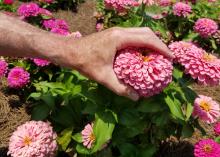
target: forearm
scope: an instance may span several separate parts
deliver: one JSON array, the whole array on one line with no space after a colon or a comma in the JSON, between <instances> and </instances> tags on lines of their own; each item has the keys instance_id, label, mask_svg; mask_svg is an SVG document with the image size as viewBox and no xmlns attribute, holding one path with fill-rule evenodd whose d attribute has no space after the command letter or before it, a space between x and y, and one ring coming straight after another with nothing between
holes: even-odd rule
<instances>
[{"instance_id":1,"label":"forearm","mask_svg":"<svg viewBox=\"0 0 220 157\"><path fill-rule=\"evenodd\" d=\"M29 57L50 58L54 58L57 54L53 51L55 46L56 47L57 53L61 53L62 51L58 50L64 45L63 41L65 38L45 31L40 29L20 20L0 13L0 55L5 56L10 56Z\"/></svg>"}]
</instances>

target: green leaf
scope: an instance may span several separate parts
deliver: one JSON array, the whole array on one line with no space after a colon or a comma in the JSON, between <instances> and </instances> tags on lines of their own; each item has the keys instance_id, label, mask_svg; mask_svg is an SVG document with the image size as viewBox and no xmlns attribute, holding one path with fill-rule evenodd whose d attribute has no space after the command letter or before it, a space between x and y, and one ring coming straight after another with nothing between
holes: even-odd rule
<instances>
[{"instance_id":1,"label":"green leaf","mask_svg":"<svg viewBox=\"0 0 220 157\"><path fill-rule=\"evenodd\" d=\"M156 146L152 145L148 145L147 147L139 151L139 153L137 157L153 157L153 156L156 152L157 151Z\"/></svg>"},{"instance_id":2,"label":"green leaf","mask_svg":"<svg viewBox=\"0 0 220 157\"><path fill-rule=\"evenodd\" d=\"M75 85L72 90L72 95L75 95L81 92L82 90L82 89L81 85Z\"/></svg>"},{"instance_id":3,"label":"green leaf","mask_svg":"<svg viewBox=\"0 0 220 157\"><path fill-rule=\"evenodd\" d=\"M54 97L49 93L42 95L41 98L51 109L53 109L55 105L55 97Z\"/></svg>"},{"instance_id":4,"label":"green leaf","mask_svg":"<svg viewBox=\"0 0 220 157\"><path fill-rule=\"evenodd\" d=\"M62 150L66 151L64 150L66 150L68 146L71 141L72 134L73 128L68 128L66 129L61 132L61 136L60 137L59 136L57 140L59 145L61 146Z\"/></svg>"},{"instance_id":5,"label":"green leaf","mask_svg":"<svg viewBox=\"0 0 220 157\"><path fill-rule=\"evenodd\" d=\"M193 127L190 125L187 124L183 126L182 132L182 136L186 138L187 138L191 137L194 131Z\"/></svg>"},{"instance_id":6,"label":"green leaf","mask_svg":"<svg viewBox=\"0 0 220 157\"><path fill-rule=\"evenodd\" d=\"M28 98L29 99L30 98L34 98L35 100L39 100L41 95L41 93L37 92L33 92L35 93L31 93Z\"/></svg>"},{"instance_id":7,"label":"green leaf","mask_svg":"<svg viewBox=\"0 0 220 157\"><path fill-rule=\"evenodd\" d=\"M184 117L181 109L181 105L176 101L176 103L174 103L174 101L169 97L171 96L167 96L165 99L166 104L167 104L170 109L171 112L173 116L182 120L184 120Z\"/></svg>"},{"instance_id":8,"label":"green leaf","mask_svg":"<svg viewBox=\"0 0 220 157\"><path fill-rule=\"evenodd\" d=\"M219 136L215 138L215 141L220 144L220 136Z\"/></svg>"},{"instance_id":9,"label":"green leaf","mask_svg":"<svg viewBox=\"0 0 220 157\"><path fill-rule=\"evenodd\" d=\"M50 113L50 107L48 105L44 104L39 104L35 106L32 111L31 118L31 119L36 120L43 120L47 118L47 117Z\"/></svg>"},{"instance_id":10,"label":"green leaf","mask_svg":"<svg viewBox=\"0 0 220 157\"><path fill-rule=\"evenodd\" d=\"M79 143L82 143L82 137L81 133L77 133L73 135L72 138L74 140Z\"/></svg>"},{"instance_id":11,"label":"green leaf","mask_svg":"<svg viewBox=\"0 0 220 157\"><path fill-rule=\"evenodd\" d=\"M174 68L173 72L173 76L177 81L178 79L183 77L183 72L180 70L176 68Z\"/></svg>"},{"instance_id":12,"label":"green leaf","mask_svg":"<svg viewBox=\"0 0 220 157\"><path fill-rule=\"evenodd\" d=\"M120 152L122 156L123 157L136 157L137 155L137 151L138 151L136 147L134 147L136 146L129 143L123 143L120 145L118 145Z\"/></svg>"},{"instance_id":13,"label":"green leaf","mask_svg":"<svg viewBox=\"0 0 220 157\"><path fill-rule=\"evenodd\" d=\"M131 126L139 122L140 121L140 117L138 111L132 108L133 109L125 109L120 115L119 119L119 123L124 125L127 126Z\"/></svg>"},{"instance_id":14,"label":"green leaf","mask_svg":"<svg viewBox=\"0 0 220 157\"><path fill-rule=\"evenodd\" d=\"M187 103L186 114L186 120L188 121L190 117L191 116L193 111L193 107L192 103Z\"/></svg>"}]
</instances>

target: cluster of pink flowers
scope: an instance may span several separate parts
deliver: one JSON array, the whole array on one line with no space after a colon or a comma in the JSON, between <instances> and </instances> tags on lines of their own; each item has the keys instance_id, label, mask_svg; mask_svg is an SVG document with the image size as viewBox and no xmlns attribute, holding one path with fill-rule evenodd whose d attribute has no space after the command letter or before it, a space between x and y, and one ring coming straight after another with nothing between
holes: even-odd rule
<instances>
[{"instance_id":1,"label":"cluster of pink flowers","mask_svg":"<svg viewBox=\"0 0 220 157\"><path fill-rule=\"evenodd\" d=\"M141 4L143 3L144 4L148 6L150 6L154 4L156 4L155 0L138 0L138 3Z\"/></svg>"},{"instance_id":2,"label":"cluster of pink flowers","mask_svg":"<svg viewBox=\"0 0 220 157\"><path fill-rule=\"evenodd\" d=\"M169 6L173 3L172 2L171 0L160 0L159 3L159 5L164 7Z\"/></svg>"},{"instance_id":3,"label":"cluster of pink flowers","mask_svg":"<svg viewBox=\"0 0 220 157\"><path fill-rule=\"evenodd\" d=\"M173 14L177 16L181 16L186 17L187 16L192 12L191 7L190 5L180 2L176 2L178 3L174 4L173 9Z\"/></svg>"},{"instance_id":4,"label":"cluster of pink flowers","mask_svg":"<svg viewBox=\"0 0 220 157\"><path fill-rule=\"evenodd\" d=\"M50 62L44 59L37 58L33 58L35 59L32 59L35 64L40 67L42 67L46 66L50 64Z\"/></svg>"},{"instance_id":5,"label":"cluster of pink flowers","mask_svg":"<svg viewBox=\"0 0 220 157\"><path fill-rule=\"evenodd\" d=\"M0 77L6 76L4 75L7 73L8 67L8 63L4 60L0 60Z\"/></svg>"},{"instance_id":6,"label":"cluster of pink flowers","mask_svg":"<svg viewBox=\"0 0 220 157\"><path fill-rule=\"evenodd\" d=\"M215 124L214 127L214 131L217 136L220 136L220 122L219 122Z\"/></svg>"},{"instance_id":7,"label":"cluster of pink flowers","mask_svg":"<svg viewBox=\"0 0 220 157\"><path fill-rule=\"evenodd\" d=\"M175 57L174 61L180 63L185 69L185 73L189 74L191 75L193 79L198 79L199 84L208 85L212 85L212 86L220 84L220 59L219 59L215 56L206 52L202 49L198 47L191 43L187 42L179 41L181 42L174 42L171 44L169 46Z\"/></svg>"},{"instance_id":8,"label":"cluster of pink flowers","mask_svg":"<svg viewBox=\"0 0 220 157\"><path fill-rule=\"evenodd\" d=\"M65 20L59 19L48 19L50 20L45 20L43 21L43 25L46 29L50 29L52 31L50 32L56 33L62 35L69 35L69 27Z\"/></svg>"},{"instance_id":9,"label":"cluster of pink flowers","mask_svg":"<svg viewBox=\"0 0 220 157\"><path fill-rule=\"evenodd\" d=\"M19 15L25 18L33 16L38 16L39 14L40 6L39 8L38 4L31 2L29 3L24 3L19 6L18 11L17 9L18 15Z\"/></svg>"},{"instance_id":10,"label":"cluster of pink flowers","mask_svg":"<svg viewBox=\"0 0 220 157\"><path fill-rule=\"evenodd\" d=\"M30 75L27 71L20 67L15 67L13 68L12 68L8 74L7 80L9 85L9 87L15 88L19 88L23 87L29 83Z\"/></svg>"},{"instance_id":11,"label":"cluster of pink flowers","mask_svg":"<svg viewBox=\"0 0 220 157\"><path fill-rule=\"evenodd\" d=\"M203 37L208 37L216 33L218 29L218 24L214 21L210 19L206 18L200 18L202 19L198 19L195 24L194 27L194 31L198 33Z\"/></svg>"},{"instance_id":12,"label":"cluster of pink flowers","mask_svg":"<svg viewBox=\"0 0 220 157\"><path fill-rule=\"evenodd\" d=\"M220 108L219 104L210 97L205 96L203 95L199 95L199 97L195 99L194 106L193 115L192 113L193 117L197 117L204 121L208 123L215 123L218 119L220 116Z\"/></svg>"},{"instance_id":13,"label":"cluster of pink flowers","mask_svg":"<svg viewBox=\"0 0 220 157\"><path fill-rule=\"evenodd\" d=\"M141 96L147 97L160 93L172 80L172 71L173 69L172 62L167 59L163 56L159 54L155 53L148 53L144 56L141 54L146 54L144 53L148 51L146 50L131 48L127 48L129 49L120 50L117 55L115 59L114 66L114 70L118 78L122 80L127 84L133 87L140 95Z\"/></svg>"},{"instance_id":14,"label":"cluster of pink flowers","mask_svg":"<svg viewBox=\"0 0 220 157\"><path fill-rule=\"evenodd\" d=\"M107 8L113 8L120 12L128 9L132 7L139 6L139 3L135 0L106 0L104 1Z\"/></svg>"},{"instance_id":15,"label":"cluster of pink flowers","mask_svg":"<svg viewBox=\"0 0 220 157\"><path fill-rule=\"evenodd\" d=\"M211 139L203 139L205 140L201 140L197 143L196 144L194 147L194 156L197 157L219 157L220 151L220 145L218 143Z\"/></svg>"},{"instance_id":16,"label":"cluster of pink flowers","mask_svg":"<svg viewBox=\"0 0 220 157\"><path fill-rule=\"evenodd\" d=\"M14 2L14 0L3 0L3 4L12 5Z\"/></svg>"},{"instance_id":17,"label":"cluster of pink flowers","mask_svg":"<svg viewBox=\"0 0 220 157\"><path fill-rule=\"evenodd\" d=\"M93 124L87 124L83 130L82 129L82 133L81 131L82 137L83 145L89 149L90 149L95 141L95 136L93 132Z\"/></svg>"},{"instance_id":18,"label":"cluster of pink flowers","mask_svg":"<svg viewBox=\"0 0 220 157\"><path fill-rule=\"evenodd\" d=\"M51 127L50 123L41 121L29 121L22 125L17 128L17 129L10 138L8 155L10 155L13 157L54 157L56 152L57 148L56 138L57 136L55 132L53 132L53 128Z\"/></svg>"}]
</instances>

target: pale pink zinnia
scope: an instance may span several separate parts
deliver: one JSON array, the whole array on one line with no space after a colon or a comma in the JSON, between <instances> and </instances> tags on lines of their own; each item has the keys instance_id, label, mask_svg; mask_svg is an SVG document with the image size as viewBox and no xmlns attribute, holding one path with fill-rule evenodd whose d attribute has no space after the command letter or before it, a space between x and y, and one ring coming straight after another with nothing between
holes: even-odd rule
<instances>
[{"instance_id":1,"label":"pale pink zinnia","mask_svg":"<svg viewBox=\"0 0 220 157\"><path fill-rule=\"evenodd\" d=\"M128 9L139 5L139 3L135 0L104 0L105 4L106 7L109 8L113 8L120 12L123 11L127 10Z\"/></svg>"},{"instance_id":2,"label":"pale pink zinnia","mask_svg":"<svg viewBox=\"0 0 220 157\"><path fill-rule=\"evenodd\" d=\"M18 127L16 131L14 132L10 138L8 155L10 155L13 157L55 157L56 152L57 148L56 138L57 136L50 124L49 122L37 121L30 121Z\"/></svg>"},{"instance_id":3,"label":"pale pink zinnia","mask_svg":"<svg viewBox=\"0 0 220 157\"><path fill-rule=\"evenodd\" d=\"M194 109L192 115L192 116L196 118L197 117L203 121L209 123L215 123L218 119L220 116L220 108L219 104L210 97L202 95L198 95L200 96L196 98L194 102Z\"/></svg>"},{"instance_id":4,"label":"pale pink zinnia","mask_svg":"<svg viewBox=\"0 0 220 157\"><path fill-rule=\"evenodd\" d=\"M118 54L115 59L114 66L114 70L116 74L119 79L123 80L123 82L129 85L135 89L139 94L141 96L148 97L153 95L158 94L172 81L172 68L173 70L172 62L161 55L157 53L148 53L148 51L144 49L128 48L127 49L121 50L118 53Z\"/></svg>"},{"instance_id":5,"label":"pale pink zinnia","mask_svg":"<svg viewBox=\"0 0 220 157\"><path fill-rule=\"evenodd\" d=\"M176 2L178 3L174 4L173 9L173 14L177 16L181 16L185 17L191 13L192 12L191 7L191 6L182 2Z\"/></svg>"},{"instance_id":6,"label":"pale pink zinnia","mask_svg":"<svg viewBox=\"0 0 220 157\"><path fill-rule=\"evenodd\" d=\"M6 76L5 75L8 69L8 63L4 60L0 60L0 77Z\"/></svg>"},{"instance_id":7,"label":"pale pink zinnia","mask_svg":"<svg viewBox=\"0 0 220 157\"><path fill-rule=\"evenodd\" d=\"M215 124L214 127L214 131L217 136L220 136L220 122L219 122Z\"/></svg>"},{"instance_id":8,"label":"pale pink zinnia","mask_svg":"<svg viewBox=\"0 0 220 157\"><path fill-rule=\"evenodd\" d=\"M82 135L82 137L83 145L89 149L91 149L91 146L92 148L94 141L95 143L95 136L93 130L93 124L87 124L84 129L83 129L81 133Z\"/></svg>"},{"instance_id":9,"label":"pale pink zinnia","mask_svg":"<svg viewBox=\"0 0 220 157\"><path fill-rule=\"evenodd\" d=\"M74 32L73 32L69 35L72 36L74 38L81 38L82 36L82 34L78 31Z\"/></svg>"},{"instance_id":10,"label":"pale pink zinnia","mask_svg":"<svg viewBox=\"0 0 220 157\"><path fill-rule=\"evenodd\" d=\"M50 64L50 62L44 59L36 58L34 58L33 61L37 66L42 67L46 66Z\"/></svg>"},{"instance_id":11,"label":"pale pink zinnia","mask_svg":"<svg viewBox=\"0 0 220 157\"><path fill-rule=\"evenodd\" d=\"M38 4L31 2L27 3L24 3L20 5L17 11L18 15L19 15L25 18L28 17L34 16L38 16L39 14L40 6L39 8Z\"/></svg>"},{"instance_id":12,"label":"pale pink zinnia","mask_svg":"<svg viewBox=\"0 0 220 157\"><path fill-rule=\"evenodd\" d=\"M25 70L21 67L16 67L12 68L8 74L7 80L8 82L9 87L15 88L19 88L23 87L29 83L30 79L30 74Z\"/></svg>"},{"instance_id":13,"label":"pale pink zinnia","mask_svg":"<svg viewBox=\"0 0 220 157\"><path fill-rule=\"evenodd\" d=\"M169 47L173 53L175 57L174 61L180 63L185 69L185 73L191 75L193 79L198 79L198 83L204 85L212 85L210 86L219 85L220 83L220 59L213 55L208 53L204 50L191 43L187 42L179 41L181 42L175 42L169 45Z\"/></svg>"},{"instance_id":14,"label":"pale pink zinnia","mask_svg":"<svg viewBox=\"0 0 220 157\"><path fill-rule=\"evenodd\" d=\"M217 32L218 28L218 24L214 21L210 19L206 18L200 18L202 19L198 19L195 24L194 27L194 31L198 33L203 37L207 37L211 36Z\"/></svg>"},{"instance_id":15,"label":"pale pink zinnia","mask_svg":"<svg viewBox=\"0 0 220 157\"><path fill-rule=\"evenodd\" d=\"M218 143L211 139L205 139L201 140L197 143L195 144L194 149L194 156L197 157L219 157L220 153L220 145Z\"/></svg>"}]
</instances>

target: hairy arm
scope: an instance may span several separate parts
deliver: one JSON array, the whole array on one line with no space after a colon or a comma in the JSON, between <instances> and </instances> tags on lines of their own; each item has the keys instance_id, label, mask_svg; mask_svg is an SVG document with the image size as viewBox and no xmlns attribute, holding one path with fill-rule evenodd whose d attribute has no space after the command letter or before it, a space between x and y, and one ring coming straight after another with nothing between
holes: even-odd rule
<instances>
[{"instance_id":1,"label":"hairy arm","mask_svg":"<svg viewBox=\"0 0 220 157\"><path fill-rule=\"evenodd\" d=\"M148 28L113 28L81 38L76 40L70 36L61 36L53 34L32 26L18 19L13 18L0 13L0 55L27 57L35 57L47 59L62 66L68 67L76 70L104 85L119 95L125 96L135 100L139 98L138 94L130 87L120 82L117 78L113 70L113 63L117 50L131 46L146 47L157 51L168 57L172 57L171 53L165 44L157 38L155 34Z\"/></svg>"}]
</instances>

